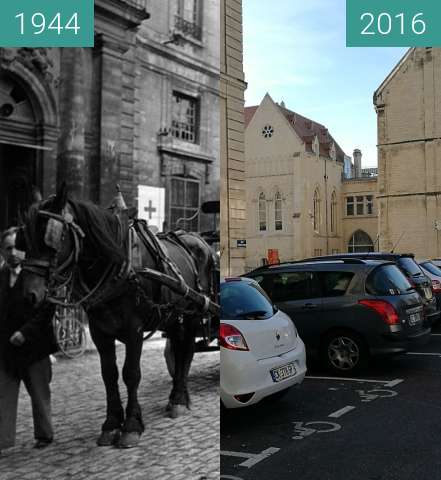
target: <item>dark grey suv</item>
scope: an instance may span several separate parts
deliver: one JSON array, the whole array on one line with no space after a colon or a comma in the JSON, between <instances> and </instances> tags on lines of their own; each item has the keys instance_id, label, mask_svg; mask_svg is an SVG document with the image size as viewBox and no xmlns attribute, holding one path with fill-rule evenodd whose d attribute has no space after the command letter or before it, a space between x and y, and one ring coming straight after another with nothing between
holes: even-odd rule
<instances>
[{"instance_id":1,"label":"dark grey suv","mask_svg":"<svg viewBox=\"0 0 441 480\"><path fill-rule=\"evenodd\" d=\"M404 352L412 346L426 343L430 337L431 329L425 326L422 299L395 264L387 262L354 259L340 260L290 263L259 268L246 275L259 283L277 306L291 317L295 324L309 354L318 354L323 363L331 370L348 373L365 365L370 355L394 354Z\"/></svg>"}]
</instances>

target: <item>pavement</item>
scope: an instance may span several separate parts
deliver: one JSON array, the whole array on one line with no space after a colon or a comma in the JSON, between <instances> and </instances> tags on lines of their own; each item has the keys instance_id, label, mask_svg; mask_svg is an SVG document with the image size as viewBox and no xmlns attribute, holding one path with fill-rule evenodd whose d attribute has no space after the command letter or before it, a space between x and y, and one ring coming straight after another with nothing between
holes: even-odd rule
<instances>
[{"instance_id":1,"label":"pavement","mask_svg":"<svg viewBox=\"0 0 441 480\"><path fill-rule=\"evenodd\" d=\"M433 480L441 478L441 329L439 325L434 330L430 341L426 346L413 349L407 354L391 358L377 359L363 372L358 375L345 378L331 376L314 363L308 364L309 371L302 385L292 390L281 400L268 400L250 408L222 413L221 430L221 480L291 480L295 478L303 480Z\"/></svg>"},{"instance_id":2,"label":"pavement","mask_svg":"<svg viewBox=\"0 0 441 480\"><path fill-rule=\"evenodd\" d=\"M196 353L190 373L189 389L193 404L190 414L175 420L166 417L165 409L171 388L171 379L168 374L163 356L164 340L156 338L145 342L142 358L142 379L139 391L139 401L143 411L145 430L138 447L126 450L120 450L113 447L96 447L96 440L105 416L105 392L100 372L99 357L93 349L78 359L59 358L53 366L52 402L55 437L54 444L41 451L32 448L34 442L31 410L29 397L23 387L20 392L16 447L2 451L0 458L0 480L84 480L218 480L220 475L219 444L220 419L219 412L219 352ZM124 355L124 345L117 345L118 363L122 367ZM126 398L124 385L120 380L123 402Z\"/></svg>"}]
</instances>

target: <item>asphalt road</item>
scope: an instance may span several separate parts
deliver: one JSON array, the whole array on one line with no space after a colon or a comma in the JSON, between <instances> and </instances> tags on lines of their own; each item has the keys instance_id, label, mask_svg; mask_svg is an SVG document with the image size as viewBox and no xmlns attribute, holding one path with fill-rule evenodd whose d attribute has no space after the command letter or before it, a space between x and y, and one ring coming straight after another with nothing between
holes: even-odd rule
<instances>
[{"instance_id":1,"label":"asphalt road","mask_svg":"<svg viewBox=\"0 0 441 480\"><path fill-rule=\"evenodd\" d=\"M441 477L441 327L436 327L433 332L430 343L412 351L416 353L373 362L366 371L352 379L329 378L327 373L312 365L302 386L290 391L283 400L275 401L270 400L251 408L225 412L221 419L221 479L244 480L294 479L299 480L435 480Z\"/></svg>"}]
</instances>

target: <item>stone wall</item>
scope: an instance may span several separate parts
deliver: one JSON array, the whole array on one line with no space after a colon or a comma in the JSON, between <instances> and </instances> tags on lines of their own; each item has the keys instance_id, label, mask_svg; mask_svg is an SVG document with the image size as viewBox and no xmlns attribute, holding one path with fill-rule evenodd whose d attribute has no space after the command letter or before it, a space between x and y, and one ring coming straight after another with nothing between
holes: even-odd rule
<instances>
[{"instance_id":1,"label":"stone wall","mask_svg":"<svg viewBox=\"0 0 441 480\"><path fill-rule=\"evenodd\" d=\"M245 87L243 66L242 0L221 0L221 101L220 105L221 119L221 272L223 276L240 274L244 272L245 248L237 248L237 240L246 239L246 215L244 169L244 95Z\"/></svg>"}]
</instances>

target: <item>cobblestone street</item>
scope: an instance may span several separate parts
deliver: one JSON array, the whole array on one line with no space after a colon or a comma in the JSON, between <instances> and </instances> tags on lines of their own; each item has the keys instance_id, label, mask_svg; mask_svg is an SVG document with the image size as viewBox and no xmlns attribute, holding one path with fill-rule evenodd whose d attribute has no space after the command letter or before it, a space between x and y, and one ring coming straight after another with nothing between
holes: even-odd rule
<instances>
[{"instance_id":1,"label":"cobblestone street","mask_svg":"<svg viewBox=\"0 0 441 480\"><path fill-rule=\"evenodd\" d=\"M190 374L189 388L193 404L191 414L173 421L165 416L165 408L171 387L171 380L167 372L163 356L164 342L161 338L145 342L142 360L142 379L139 394L146 429L137 448L122 450L111 447L97 447L95 443L105 416L105 392L100 373L99 358L96 352L90 351L79 359L69 360L61 357L53 366L52 399L55 433L56 437L53 444L44 450L33 450L33 430L29 396L22 385L20 397L16 447L3 451L0 456L0 480L48 480L52 479L141 480L214 480L219 478L219 352L196 354ZM122 365L125 349L121 344L118 348L118 365ZM121 393L125 401L125 388L120 379Z\"/></svg>"}]
</instances>

